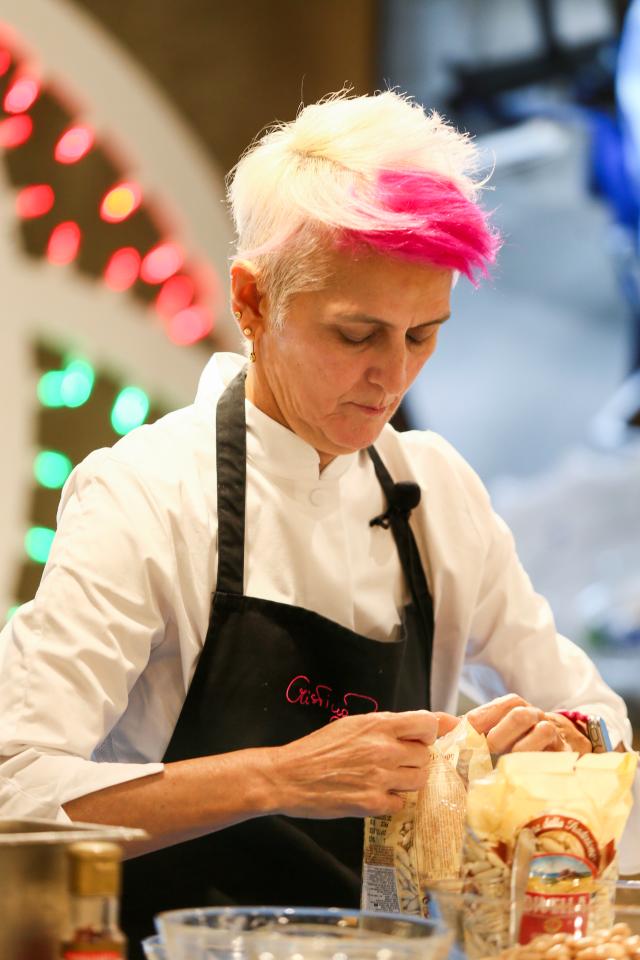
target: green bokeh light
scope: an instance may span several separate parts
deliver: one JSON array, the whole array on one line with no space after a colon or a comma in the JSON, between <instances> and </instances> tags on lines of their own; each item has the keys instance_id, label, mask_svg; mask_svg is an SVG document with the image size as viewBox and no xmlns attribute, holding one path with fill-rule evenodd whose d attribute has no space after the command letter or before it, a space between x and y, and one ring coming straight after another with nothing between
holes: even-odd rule
<instances>
[{"instance_id":1,"label":"green bokeh light","mask_svg":"<svg viewBox=\"0 0 640 960\"><path fill-rule=\"evenodd\" d=\"M38 483L49 489L60 489L63 485L72 470L72 464L70 459L60 452L49 450L39 452L34 461L34 474Z\"/></svg>"},{"instance_id":2,"label":"green bokeh light","mask_svg":"<svg viewBox=\"0 0 640 960\"><path fill-rule=\"evenodd\" d=\"M80 406L88 400L92 392L95 376L93 369L86 361L78 360L72 360L65 368L60 390L63 402L67 407L75 408Z\"/></svg>"},{"instance_id":3,"label":"green bokeh light","mask_svg":"<svg viewBox=\"0 0 640 960\"><path fill-rule=\"evenodd\" d=\"M144 422L149 410L149 397L138 387L125 387L117 396L111 412L111 424L116 433L124 435Z\"/></svg>"},{"instance_id":4,"label":"green bokeh light","mask_svg":"<svg viewBox=\"0 0 640 960\"><path fill-rule=\"evenodd\" d=\"M7 610L6 615L6 622L8 622L14 615L23 604L14 604Z\"/></svg>"},{"instance_id":5,"label":"green bokeh light","mask_svg":"<svg viewBox=\"0 0 640 960\"><path fill-rule=\"evenodd\" d=\"M55 531L49 528L43 527L32 527L27 532L25 538L25 549L30 559L37 563L44 564L48 557L54 537Z\"/></svg>"},{"instance_id":6,"label":"green bokeh light","mask_svg":"<svg viewBox=\"0 0 640 960\"><path fill-rule=\"evenodd\" d=\"M37 391L38 399L44 406L58 408L65 405L62 395L62 384L64 377L64 372L52 370L47 372L41 376L38 382Z\"/></svg>"},{"instance_id":7,"label":"green bokeh light","mask_svg":"<svg viewBox=\"0 0 640 960\"><path fill-rule=\"evenodd\" d=\"M94 385L95 375L93 368L88 362L77 358L70 357L65 359L65 367L61 370L51 370L42 375L38 383L37 392L39 401L45 406L57 408L65 406L71 408L79 407L89 399Z\"/></svg>"}]
</instances>

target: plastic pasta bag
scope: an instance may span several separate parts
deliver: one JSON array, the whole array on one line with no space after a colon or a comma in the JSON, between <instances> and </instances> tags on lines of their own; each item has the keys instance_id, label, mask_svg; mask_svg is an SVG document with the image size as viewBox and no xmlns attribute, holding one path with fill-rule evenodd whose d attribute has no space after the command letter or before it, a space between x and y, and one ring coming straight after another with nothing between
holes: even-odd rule
<instances>
[{"instance_id":1,"label":"plastic pasta bag","mask_svg":"<svg viewBox=\"0 0 640 960\"><path fill-rule=\"evenodd\" d=\"M425 888L434 881L460 877L468 785L491 771L491 759L485 737L475 731L465 717L453 730L437 740L429 750L429 767L426 785L421 791L403 794L404 809L396 815L365 818L363 868L362 909L428 915L424 894Z\"/></svg>"}]
</instances>

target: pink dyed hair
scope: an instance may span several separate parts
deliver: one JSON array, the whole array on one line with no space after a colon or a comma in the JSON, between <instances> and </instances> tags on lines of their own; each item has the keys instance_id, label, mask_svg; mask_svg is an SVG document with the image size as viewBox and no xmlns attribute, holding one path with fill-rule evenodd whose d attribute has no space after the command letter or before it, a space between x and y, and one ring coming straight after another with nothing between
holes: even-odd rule
<instances>
[{"instance_id":1,"label":"pink dyed hair","mask_svg":"<svg viewBox=\"0 0 640 960\"><path fill-rule=\"evenodd\" d=\"M354 248L370 247L382 254L431 264L458 271L468 277L474 285L478 285L478 276L489 276L488 266L494 263L501 244L500 234L488 224L488 215L477 203L467 198L453 181L442 175L420 171L398 171L385 170L378 175L374 189L366 199L356 198L359 214L371 223L370 229L342 229L338 236L338 245ZM389 214L395 214L396 227L389 228Z\"/></svg>"},{"instance_id":2,"label":"pink dyed hair","mask_svg":"<svg viewBox=\"0 0 640 960\"><path fill-rule=\"evenodd\" d=\"M237 257L253 263L276 326L283 324L288 299L296 293L321 287L330 279L329 250L336 247L402 257L465 274L476 285L495 260L501 240L476 200L487 180L476 178L480 165L477 147L469 136L458 131L435 112L426 113L418 103L391 89L371 96L353 97L345 90L302 108L294 121L276 125L250 147L228 179L229 198L238 234Z\"/></svg>"}]
</instances>

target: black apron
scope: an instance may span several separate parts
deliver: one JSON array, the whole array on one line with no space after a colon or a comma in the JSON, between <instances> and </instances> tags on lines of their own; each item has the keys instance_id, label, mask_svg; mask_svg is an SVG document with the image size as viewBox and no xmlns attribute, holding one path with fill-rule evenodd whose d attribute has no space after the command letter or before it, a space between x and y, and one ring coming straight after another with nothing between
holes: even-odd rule
<instances>
[{"instance_id":1,"label":"black apron","mask_svg":"<svg viewBox=\"0 0 640 960\"><path fill-rule=\"evenodd\" d=\"M412 598L403 612L402 637L398 642L380 642L364 637L308 609L243 595L246 473L245 369L226 388L217 405L218 576L206 638L188 693L163 760L168 762L254 747L274 747L304 736L341 716L378 710L428 709L433 628L432 602L406 512L391 511L389 535L394 537ZM290 905L359 907L364 822L359 818L318 820L268 815L125 862L121 923L130 940L130 958L139 957L139 940L154 931L152 917L161 910L204 905ZM394 484L375 450L368 450L389 503Z\"/></svg>"}]
</instances>

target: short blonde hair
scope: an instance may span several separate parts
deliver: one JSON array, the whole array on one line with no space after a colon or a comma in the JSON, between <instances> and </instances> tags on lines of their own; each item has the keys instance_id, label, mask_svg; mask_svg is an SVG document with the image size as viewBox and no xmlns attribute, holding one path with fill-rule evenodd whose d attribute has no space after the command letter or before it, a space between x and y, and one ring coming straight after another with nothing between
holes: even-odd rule
<instances>
[{"instance_id":1,"label":"short blonde hair","mask_svg":"<svg viewBox=\"0 0 640 960\"><path fill-rule=\"evenodd\" d=\"M468 136L458 132L435 112L428 114L409 98L393 91L356 97L343 90L301 110L294 121L273 126L250 146L228 177L228 196L238 236L236 258L250 260L256 267L262 292L267 295L273 324L281 324L287 299L295 293L320 287L326 278L326 251L343 237L359 238L374 248L381 237L401 237L392 252L402 256L408 236L434 234L434 185L447 185L448 196L439 200L440 227L452 203L473 211L485 232L483 250L474 250L474 268L494 258L498 239L488 228L474 200L481 184L473 178L478 166L476 148ZM426 175L430 183L427 212L406 198L417 196ZM471 266L466 255L449 265L470 275ZM397 195L399 182L404 190L402 203L392 201L389 183ZM429 258L429 247L417 258L437 262L437 257ZM386 177L385 189L381 191L381 177ZM449 217L449 233L454 218Z\"/></svg>"}]
</instances>

